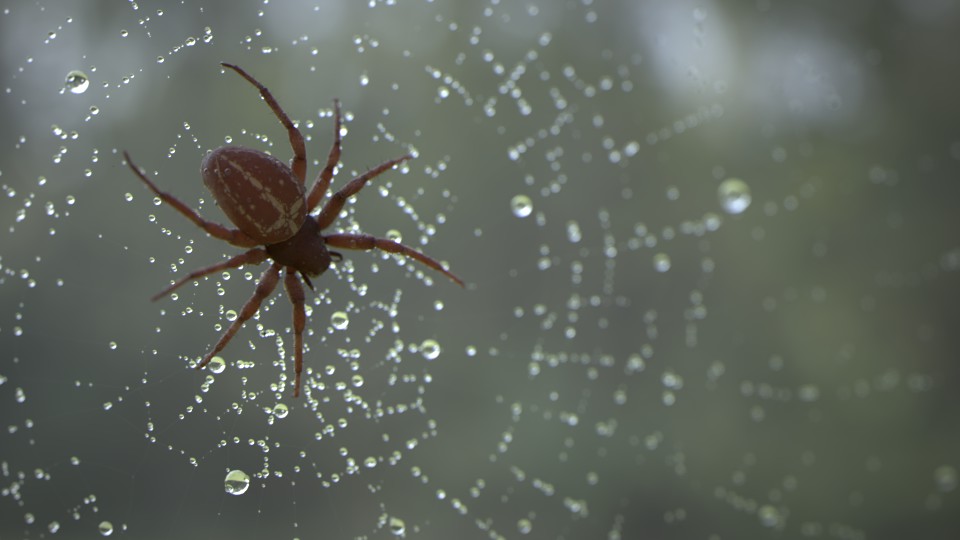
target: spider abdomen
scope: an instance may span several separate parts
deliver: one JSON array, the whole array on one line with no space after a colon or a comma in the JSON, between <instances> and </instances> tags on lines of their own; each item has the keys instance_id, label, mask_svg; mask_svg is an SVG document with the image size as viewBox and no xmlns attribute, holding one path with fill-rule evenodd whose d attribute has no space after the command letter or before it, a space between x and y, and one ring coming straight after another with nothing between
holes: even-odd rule
<instances>
[{"instance_id":1,"label":"spider abdomen","mask_svg":"<svg viewBox=\"0 0 960 540\"><path fill-rule=\"evenodd\" d=\"M225 146L215 150L205 156L201 164L201 173L203 181L226 216L242 232L263 244L273 244L289 239L299 231L307 215L305 192L304 186L294 175L292 170L283 162L266 153L245 147Z\"/></svg>"}]
</instances>

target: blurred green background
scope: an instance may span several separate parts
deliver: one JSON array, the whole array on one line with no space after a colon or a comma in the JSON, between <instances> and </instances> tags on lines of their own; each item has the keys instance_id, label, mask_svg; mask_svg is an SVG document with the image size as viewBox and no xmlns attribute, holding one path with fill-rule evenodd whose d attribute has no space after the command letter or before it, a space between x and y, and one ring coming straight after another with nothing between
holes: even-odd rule
<instances>
[{"instance_id":1,"label":"blurred green background","mask_svg":"<svg viewBox=\"0 0 960 540\"><path fill-rule=\"evenodd\" d=\"M875 2L436 2L143 2L11 3L0 13L0 226L0 537L261 538L954 538L960 529L958 506L957 294L960 146L958 127L960 5L946 0ZM286 135L252 87L218 63L235 62L267 85L307 138L311 179L325 162L332 135L331 100L340 98L346 114L342 162L334 188L356 173L412 150L416 160L377 179L349 205L335 226L402 240L445 262L469 284L465 290L396 257L355 252L318 280L309 301L306 397L291 398L290 304L279 290L222 354L227 367L219 374L190 370L250 294L261 269L244 268L185 286L176 299L148 300L174 279L239 251L208 237L166 205L158 205L122 161L126 149L155 182L214 220L225 221L200 182L198 166L205 152L229 142L291 157ZM237 469L251 478L242 496L225 492L225 476ZM333 327L334 314L350 320L345 330ZM739 199L722 196L736 178Z\"/></svg>"}]
</instances>

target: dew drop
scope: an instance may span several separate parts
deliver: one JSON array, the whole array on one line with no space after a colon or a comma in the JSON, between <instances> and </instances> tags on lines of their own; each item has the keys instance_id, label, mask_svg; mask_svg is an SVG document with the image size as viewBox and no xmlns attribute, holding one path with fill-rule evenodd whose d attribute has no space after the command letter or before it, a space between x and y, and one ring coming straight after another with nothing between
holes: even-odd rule
<instances>
[{"instance_id":1,"label":"dew drop","mask_svg":"<svg viewBox=\"0 0 960 540\"><path fill-rule=\"evenodd\" d=\"M221 373L225 370L226 364L225 360L220 356L214 356L208 364L207 367L212 373L217 374Z\"/></svg>"},{"instance_id":2,"label":"dew drop","mask_svg":"<svg viewBox=\"0 0 960 540\"><path fill-rule=\"evenodd\" d=\"M114 530L113 525L110 521L102 521L98 526L98 531L101 536L111 536Z\"/></svg>"},{"instance_id":3,"label":"dew drop","mask_svg":"<svg viewBox=\"0 0 960 540\"><path fill-rule=\"evenodd\" d=\"M428 360L433 360L439 357L441 350L440 346L438 342L432 339L427 339L422 343L420 347L420 351L424 358Z\"/></svg>"},{"instance_id":4,"label":"dew drop","mask_svg":"<svg viewBox=\"0 0 960 540\"><path fill-rule=\"evenodd\" d=\"M656 271L661 273L669 271L671 267L671 260L668 254L662 253L657 253L653 258L654 267Z\"/></svg>"},{"instance_id":5,"label":"dew drop","mask_svg":"<svg viewBox=\"0 0 960 540\"><path fill-rule=\"evenodd\" d=\"M72 94L83 94L89 87L89 79L84 72L77 70L73 70L68 73L65 79L65 86Z\"/></svg>"},{"instance_id":6,"label":"dew drop","mask_svg":"<svg viewBox=\"0 0 960 540\"><path fill-rule=\"evenodd\" d=\"M225 492L232 495L242 495L248 490L250 482L250 478L244 471L238 470L231 470L226 476L224 482Z\"/></svg>"},{"instance_id":7,"label":"dew drop","mask_svg":"<svg viewBox=\"0 0 960 540\"><path fill-rule=\"evenodd\" d=\"M758 508L757 514L762 524L768 527L777 527L781 522L781 515L778 509L770 505L765 505Z\"/></svg>"},{"instance_id":8,"label":"dew drop","mask_svg":"<svg viewBox=\"0 0 960 540\"><path fill-rule=\"evenodd\" d=\"M954 467L947 465L943 465L934 470L934 481L939 491L945 493L950 492L956 489L958 482L958 475L957 471Z\"/></svg>"},{"instance_id":9,"label":"dew drop","mask_svg":"<svg viewBox=\"0 0 960 540\"><path fill-rule=\"evenodd\" d=\"M338 330L344 330L348 327L349 323L349 318L347 313L342 311L336 311L331 316L331 323L334 328Z\"/></svg>"},{"instance_id":10,"label":"dew drop","mask_svg":"<svg viewBox=\"0 0 960 540\"><path fill-rule=\"evenodd\" d=\"M578 243L582 238L582 233L579 227L579 224L575 221L572 220L567 223L567 232L568 240L572 243Z\"/></svg>"},{"instance_id":11,"label":"dew drop","mask_svg":"<svg viewBox=\"0 0 960 540\"><path fill-rule=\"evenodd\" d=\"M528 217L532 212L533 207L531 199L525 195L516 195L511 200L511 208L515 216L522 218Z\"/></svg>"},{"instance_id":12,"label":"dew drop","mask_svg":"<svg viewBox=\"0 0 960 540\"><path fill-rule=\"evenodd\" d=\"M751 192L748 184L742 180L737 178L729 178L720 184L717 191L719 200L722 207L728 214L739 214L746 210L751 204Z\"/></svg>"},{"instance_id":13,"label":"dew drop","mask_svg":"<svg viewBox=\"0 0 960 540\"><path fill-rule=\"evenodd\" d=\"M401 537L405 537L405 523L402 519L394 517L390 517L388 527L391 534L395 536Z\"/></svg>"}]
</instances>

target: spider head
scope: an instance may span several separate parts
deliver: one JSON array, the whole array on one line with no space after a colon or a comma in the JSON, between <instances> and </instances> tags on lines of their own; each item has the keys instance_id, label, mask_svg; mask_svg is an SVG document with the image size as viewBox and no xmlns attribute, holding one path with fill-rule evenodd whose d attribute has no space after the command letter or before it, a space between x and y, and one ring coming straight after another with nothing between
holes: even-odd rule
<instances>
[{"instance_id":1,"label":"spider head","mask_svg":"<svg viewBox=\"0 0 960 540\"><path fill-rule=\"evenodd\" d=\"M304 221L299 231L290 238L278 243L266 245L265 249L272 259L282 265L294 268L303 276L316 277L323 273L331 265L331 254L326 245L315 218L308 216Z\"/></svg>"}]
</instances>

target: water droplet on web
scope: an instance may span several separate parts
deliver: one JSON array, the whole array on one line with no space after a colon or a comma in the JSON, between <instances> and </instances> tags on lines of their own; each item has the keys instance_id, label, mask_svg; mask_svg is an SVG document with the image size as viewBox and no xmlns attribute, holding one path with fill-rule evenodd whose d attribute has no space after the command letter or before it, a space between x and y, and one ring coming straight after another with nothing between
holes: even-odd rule
<instances>
[{"instance_id":1,"label":"water droplet on web","mask_svg":"<svg viewBox=\"0 0 960 540\"><path fill-rule=\"evenodd\" d=\"M113 525L110 521L102 521L98 526L98 532L103 536L111 536L114 530Z\"/></svg>"},{"instance_id":2,"label":"water droplet on web","mask_svg":"<svg viewBox=\"0 0 960 540\"><path fill-rule=\"evenodd\" d=\"M533 208L531 199L525 195L515 195L511 201L511 208L515 216L522 218L529 216L532 212L532 208Z\"/></svg>"},{"instance_id":3,"label":"water droplet on web","mask_svg":"<svg viewBox=\"0 0 960 540\"><path fill-rule=\"evenodd\" d=\"M226 364L225 360L219 356L214 356L208 364L207 367L212 373L217 374L221 373L225 370Z\"/></svg>"},{"instance_id":4,"label":"water droplet on web","mask_svg":"<svg viewBox=\"0 0 960 540\"><path fill-rule=\"evenodd\" d=\"M729 178L720 184L717 191L719 200L722 207L728 214L739 214L746 210L751 204L751 192L748 184L742 180L737 178Z\"/></svg>"},{"instance_id":5,"label":"water droplet on web","mask_svg":"<svg viewBox=\"0 0 960 540\"><path fill-rule=\"evenodd\" d=\"M83 94L89 87L89 79L84 72L77 70L73 70L68 73L65 80L65 88L74 94Z\"/></svg>"},{"instance_id":6,"label":"water droplet on web","mask_svg":"<svg viewBox=\"0 0 960 540\"><path fill-rule=\"evenodd\" d=\"M420 349L423 356L428 360L433 360L439 357L441 350L440 346L438 342L432 339L427 339L421 344Z\"/></svg>"},{"instance_id":7,"label":"water droplet on web","mask_svg":"<svg viewBox=\"0 0 960 540\"><path fill-rule=\"evenodd\" d=\"M671 260L668 254L663 253L659 253L654 256L653 261L656 271L661 272L666 272L670 270L671 266Z\"/></svg>"},{"instance_id":8,"label":"water droplet on web","mask_svg":"<svg viewBox=\"0 0 960 540\"><path fill-rule=\"evenodd\" d=\"M242 495L248 490L250 482L249 476L243 470L231 470L226 476L224 482L225 492L232 495Z\"/></svg>"},{"instance_id":9,"label":"water droplet on web","mask_svg":"<svg viewBox=\"0 0 960 540\"><path fill-rule=\"evenodd\" d=\"M934 472L934 480L938 490L944 493L952 491L956 489L958 482L958 476L956 468L948 465L937 467Z\"/></svg>"},{"instance_id":10,"label":"water droplet on web","mask_svg":"<svg viewBox=\"0 0 960 540\"><path fill-rule=\"evenodd\" d=\"M757 513L758 517L763 525L769 527L777 527L781 522L781 515L778 509L770 505L764 505L758 509Z\"/></svg>"},{"instance_id":11,"label":"water droplet on web","mask_svg":"<svg viewBox=\"0 0 960 540\"><path fill-rule=\"evenodd\" d=\"M391 517L389 520L388 528L393 535L402 537L405 536L405 522L399 518Z\"/></svg>"},{"instance_id":12,"label":"water droplet on web","mask_svg":"<svg viewBox=\"0 0 960 540\"><path fill-rule=\"evenodd\" d=\"M571 220L567 224L567 232L568 240L572 243L578 243L582 238L582 234L579 225L576 221Z\"/></svg>"},{"instance_id":13,"label":"water droplet on web","mask_svg":"<svg viewBox=\"0 0 960 540\"><path fill-rule=\"evenodd\" d=\"M273 409L273 413L275 417L280 419L284 418L288 415L289 411L288 406L282 403L278 403Z\"/></svg>"},{"instance_id":14,"label":"water droplet on web","mask_svg":"<svg viewBox=\"0 0 960 540\"><path fill-rule=\"evenodd\" d=\"M336 311L331 316L331 323L334 328L338 330L344 330L348 327L349 323L349 318L347 313L342 311Z\"/></svg>"}]
</instances>

